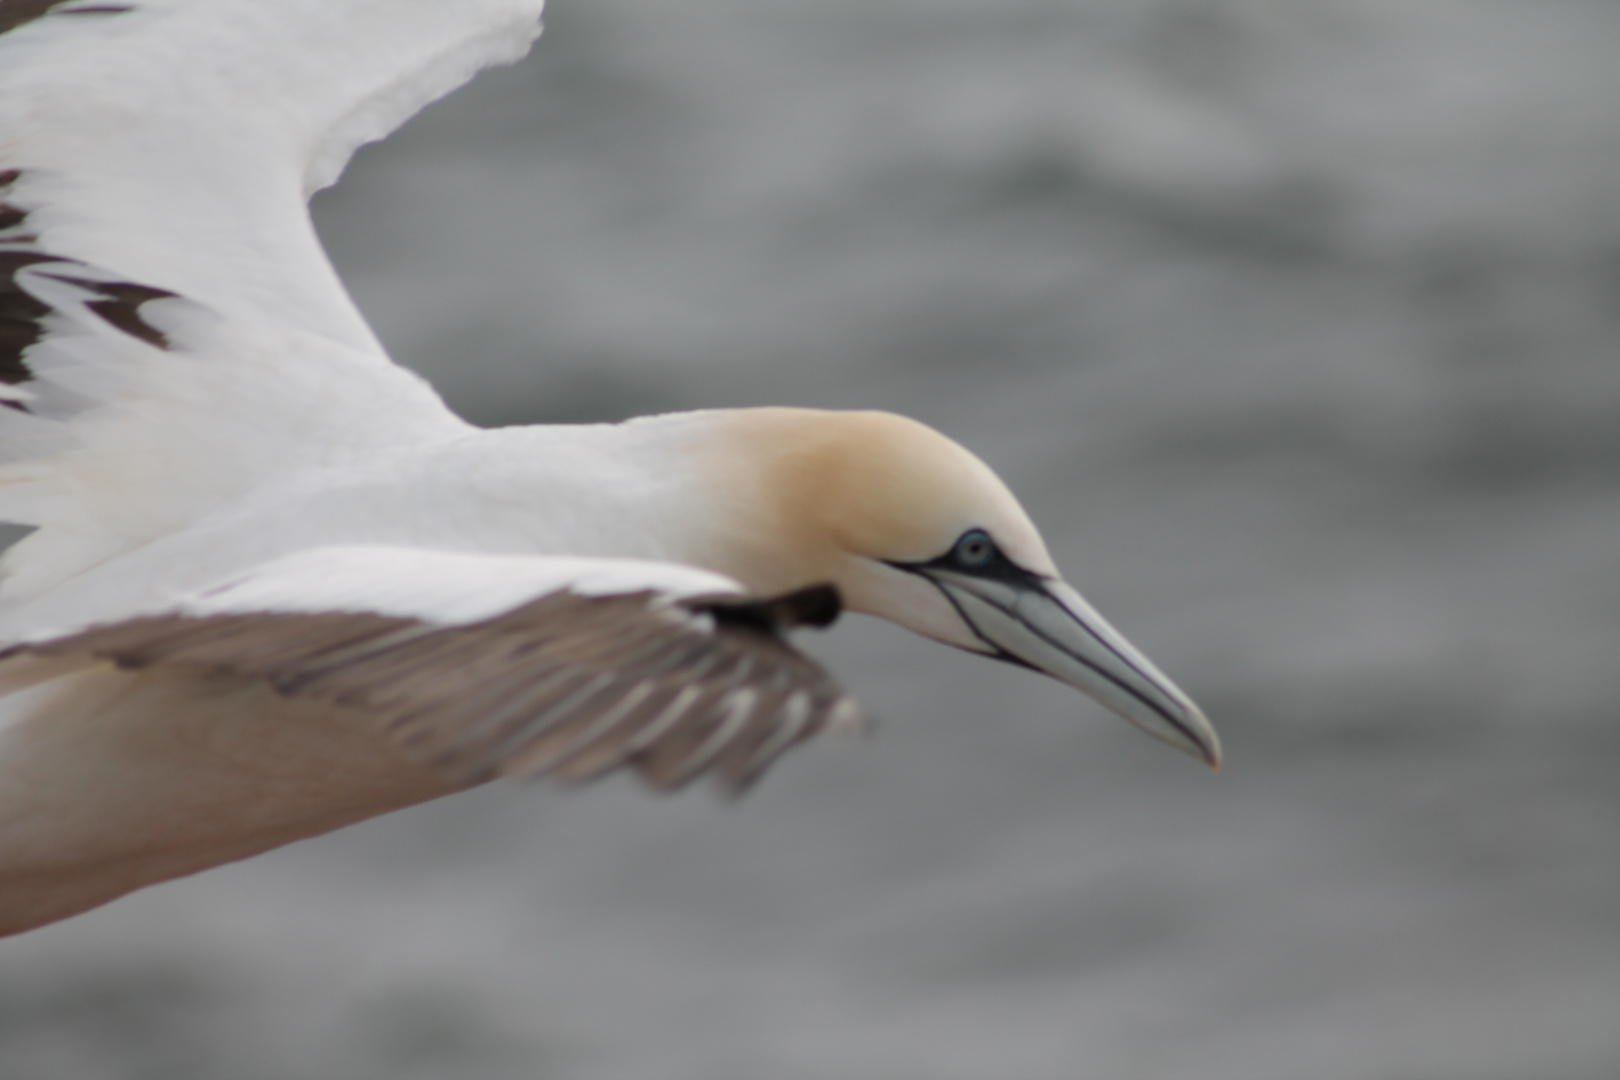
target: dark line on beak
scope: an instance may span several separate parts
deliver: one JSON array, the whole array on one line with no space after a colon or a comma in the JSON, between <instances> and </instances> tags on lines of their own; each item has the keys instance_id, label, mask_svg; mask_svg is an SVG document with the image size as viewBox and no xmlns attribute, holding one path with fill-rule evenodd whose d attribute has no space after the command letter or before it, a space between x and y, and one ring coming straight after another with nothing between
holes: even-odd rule
<instances>
[{"instance_id":1,"label":"dark line on beak","mask_svg":"<svg viewBox=\"0 0 1620 1080\"><path fill-rule=\"evenodd\" d=\"M943 596L978 639L988 646L991 651L983 655L1042 674L1047 674L1027 661L1011 653L984 635L951 593L942 583L925 574L919 574Z\"/></svg>"},{"instance_id":2,"label":"dark line on beak","mask_svg":"<svg viewBox=\"0 0 1620 1080\"><path fill-rule=\"evenodd\" d=\"M1045 633L1037 626L989 599L978 595L979 600L996 609L1028 629L1055 649L1092 671L1153 711L1209 756L1210 749L1203 740L1159 704L1149 699L1136 689L1084 657L1077 654ZM1041 671L1033 665L1009 653L982 632L942 582L919 570L914 571L936 587L977 637L996 651L991 656L1032 670ZM1112 655L1149 685L1157 685L1157 681L1148 675L1077 617L1055 597L1041 589L1041 594L1064 611Z\"/></svg>"}]
</instances>

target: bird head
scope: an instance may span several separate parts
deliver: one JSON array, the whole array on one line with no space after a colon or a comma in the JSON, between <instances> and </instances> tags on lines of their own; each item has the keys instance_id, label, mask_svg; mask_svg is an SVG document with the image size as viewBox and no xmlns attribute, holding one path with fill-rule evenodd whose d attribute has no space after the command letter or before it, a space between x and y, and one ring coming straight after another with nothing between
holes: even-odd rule
<instances>
[{"instance_id":1,"label":"bird head","mask_svg":"<svg viewBox=\"0 0 1620 1080\"><path fill-rule=\"evenodd\" d=\"M926 425L886 412L761 408L712 413L705 474L720 478L718 516L730 524L717 539L716 566L763 596L825 583L835 585L846 609L881 617L946 644L1040 671L1080 690L1156 737L1216 767L1220 757L1217 735L1198 707L1062 579L1033 523L1004 483L974 454Z\"/></svg>"}]
</instances>

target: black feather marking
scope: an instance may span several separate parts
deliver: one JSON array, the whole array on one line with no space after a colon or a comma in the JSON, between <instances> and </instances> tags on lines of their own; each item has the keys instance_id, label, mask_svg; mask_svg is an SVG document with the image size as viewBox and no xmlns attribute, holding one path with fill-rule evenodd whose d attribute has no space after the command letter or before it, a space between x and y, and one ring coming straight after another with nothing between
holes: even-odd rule
<instances>
[{"instance_id":1,"label":"black feather marking","mask_svg":"<svg viewBox=\"0 0 1620 1080\"><path fill-rule=\"evenodd\" d=\"M832 625L842 612L841 596L833 584L819 584L777 597L763 600L726 598L692 604L726 624L753 627L766 633L803 626L822 628Z\"/></svg>"},{"instance_id":2,"label":"black feather marking","mask_svg":"<svg viewBox=\"0 0 1620 1080\"><path fill-rule=\"evenodd\" d=\"M166 336L142 318L139 309L145 303L153 300L174 298L177 294L163 289L127 282L102 282L61 274L47 274L46 276L84 288L102 297L86 303L86 307L115 328L148 344L168 350L170 344Z\"/></svg>"},{"instance_id":3,"label":"black feather marking","mask_svg":"<svg viewBox=\"0 0 1620 1080\"><path fill-rule=\"evenodd\" d=\"M21 270L39 263L57 261L41 252L18 250L0 250L0 382L13 385L29 381L33 376L22 360L23 352L43 336L42 318L50 311L49 307L22 289L16 279Z\"/></svg>"},{"instance_id":4,"label":"black feather marking","mask_svg":"<svg viewBox=\"0 0 1620 1080\"><path fill-rule=\"evenodd\" d=\"M0 36L50 13L69 0L0 0ZM133 10L133 6L104 4L61 9L57 14L92 15L124 13ZM4 174L0 174L0 182L4 182Z\"/></svg>"},{"instance_id":5,"label":"black feather marking","mask_svg":"<svg viewBox=\"0 0 1620 1080\"><path fill-rule=\"evenodd\" d=\"M23 355L45 336L45 319L52 307L26 290L18 279L23 270L46 263L64 268L90 269L83 261L52 255L38 247L36 236L14 233L27 221L28 211L9 202L0 202L0 384L19 385L35 378ZM166 336L142 317L140 308L149 301L176 297L174 292L133 282L96 280L71 273L39 273L84 289L96 297L84 303L85 308L116 329L149 345L166 349L171 346ZM6 192L22 176L22 169L0 170L0 192ZM0 404L25 412L29 409L22 402L7 400ZM5 5L17 0L0 0L0 27L4 24Z\"/></svg>"}]
</instances>

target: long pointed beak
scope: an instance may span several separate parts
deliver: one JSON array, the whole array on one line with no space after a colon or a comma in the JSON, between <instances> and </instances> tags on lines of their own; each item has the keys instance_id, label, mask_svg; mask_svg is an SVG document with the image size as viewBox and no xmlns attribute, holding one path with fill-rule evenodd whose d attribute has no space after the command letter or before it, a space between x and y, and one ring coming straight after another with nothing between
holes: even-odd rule
<instances>
[{"instance_id":1,"label":"long pointed beak","mask_svg":"<svg viewBox=\"0 0 1620 1080\"><path fill-rule=\"evenodd\" d=\"M1060 581L1038 578L1015 582L977 577L942 569L929 569L925 574L945 592L971 627L1000 657L1042 672L1076 688L1145 731L1218 769L1222 757L1217 733L1197 705L1097 613L1072 587Z\"/></svg>"}]
</instances>

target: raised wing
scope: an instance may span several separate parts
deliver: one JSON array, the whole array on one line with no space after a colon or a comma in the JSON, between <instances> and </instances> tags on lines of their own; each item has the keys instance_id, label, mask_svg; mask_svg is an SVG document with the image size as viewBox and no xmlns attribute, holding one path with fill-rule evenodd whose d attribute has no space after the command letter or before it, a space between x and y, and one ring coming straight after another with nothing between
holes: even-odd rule
<instances>
[{"instance_id":1,"label":"raised wing","mask_svg":"<svg viewBox=\"0 0 1620 1080\"><path fill-rule=\"evenodd\" d=\"M426 384L391 364L337 279L312 229L305 206L310 192L334 181L356 146L380 137L485 66L520 58L540 28L536 0L0 0L0 404L0 519L45 527L53 566L27 586L33 590L174 529L282 472L455 428L458 423ZM14 579L30 577L28 561L47 540L7 559Z\"/></svg>"},{"instance_id":2,"label":"raised wing","mask_svg":"<svg viewBox=\"0 0 1620 1080\"><path fill-rule=\"evenodd\" d=\"M379 353L374 337L345 294L317 241L304 208L309 194L335 181L357 146L384 137L425 105L456 88L484 67L519 59L539 32L540 0L10 0L0 0L0 171L16 171L9 203L28 214L27 228L48 252L102 266L137 285L177 293L222 312L302 328L365 352Z\"/></svg>"},{"instance_id":3,"label":"raised wing","mask_svg":"<svg viewBox=\"0 0 1620 1080\"><path fill-rule=\"evenodd\" d=\"M299 552L180 601L164 613L68 633L41 632L6 655L110 660L125 668L185 668L265 680L283 696L364 711L413 753L459 782L550 774L579 781L627 765L659 789L676 789L707 770L732 791L747 787L780 753L824 728L858 725L860 711L823 670L784 641L783 630L799 624L825 624L838 614L834 591L818 588L772 601L749 600L730 579L688 567L628 560L467 555L378 547L339 547Z\"/></svg>"}]
</instances>

